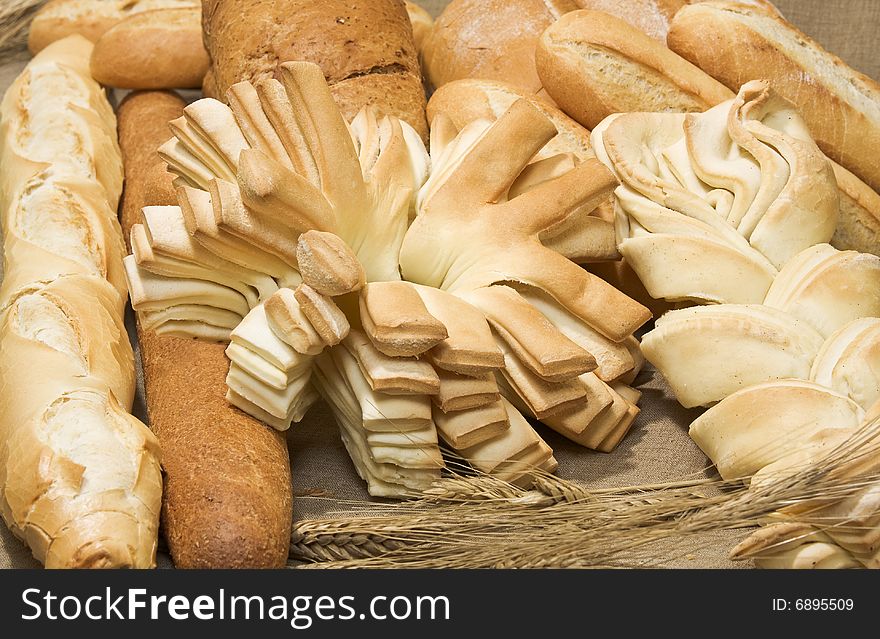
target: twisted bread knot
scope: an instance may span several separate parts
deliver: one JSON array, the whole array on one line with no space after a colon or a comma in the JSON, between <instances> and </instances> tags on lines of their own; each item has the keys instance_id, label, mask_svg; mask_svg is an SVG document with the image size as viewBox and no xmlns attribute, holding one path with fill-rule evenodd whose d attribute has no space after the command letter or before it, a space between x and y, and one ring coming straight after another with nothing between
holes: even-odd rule
<instances>
[{"instance_id":1,"label":"twisted bread knot","mask_svg":"<svg viewBox=\"0 0 880 639\"><path fill-rule=\"evenodd\" d=\"M690 434L726 479L742 479L756 486L801 472L859 432L865 421L865 412L880 396L880 257L851 251L841 252L828 245L837 221L837 195L832 168L812 141L800 116L764 82L748 82L734 99L700 114L631 114L609 117L592 133L597 155L623 182L615 193L620 250L654 296L674 301L709 305L675 310L662 317L642 341L644 355L664 374L679 401L686 407L715 405L691 425ZM845 525L828 531L808 550L791 540L803 530L790 526L766 530L736 552L737 556L768 554L774 564L801 565L806 557L826 565L876 564L875 547L868 537L855 539ZM865 502L841 501L827 507L845 522L850 515L865 523ZM880 526L876 511L868 516L874 528Z\"/></svg>"}]
</instances>

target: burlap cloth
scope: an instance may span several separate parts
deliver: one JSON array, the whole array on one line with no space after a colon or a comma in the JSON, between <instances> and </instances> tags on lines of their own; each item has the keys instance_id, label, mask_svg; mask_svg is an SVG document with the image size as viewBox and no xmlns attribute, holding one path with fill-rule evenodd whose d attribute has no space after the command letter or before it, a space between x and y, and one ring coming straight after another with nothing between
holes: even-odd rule
<instances>
[{"instance_id":1,"label":"burlap cloth","mask_svg":"<svg viewBox=\"0 0 880 639\"><path fill-rule=\"evenodd\" d=\"M595 453L576 446L547 428L539 427L541 433L554 450L560 463L559 475L597 487L630 486L711 474L707 459L687 435L687 427L700 412L684 410L672 397L664 380L651 369L642 373L637 384L643 395L640 405L642 410L630 434L612 454ZM369 500L362 480L358 478L341 442L329 411L322 404L312 410L304 422L291 428L288 439L291 458L295 519L318 516L340 510L339 500ZM873 47L880 21L880 0L777 0L776 4L789 19L856 68L876 78L880 77L880 58ZM693 540L679 553L657 559L665 565L705 568L724 567L746 567L750 564L733 564L726 559L727 552L745 533L720 533ZM27 568L39 566L25 546L0 524L0 568ZM19 59L0 61L0 90L4 91L27 61ZM146 417L143 403L141 372L138 367L139 391L134 411L142 420ZM421 4L436 14L447 4L447 0L421 0ZM170 567L168 556L160 553L159 566ZM319 492L323 497L299 496Z\"/></svg>"}]
</instances>

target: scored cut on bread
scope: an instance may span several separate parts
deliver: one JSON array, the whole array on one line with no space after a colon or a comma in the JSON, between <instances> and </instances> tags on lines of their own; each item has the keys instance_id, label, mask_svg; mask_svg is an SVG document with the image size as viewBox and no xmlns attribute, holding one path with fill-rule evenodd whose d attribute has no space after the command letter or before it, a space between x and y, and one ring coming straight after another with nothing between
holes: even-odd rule
<instances>
[{"instance_id":1,"label":"scored cut on bread","mask_svg":"<svg viewBox=\"0 0 880 639\"><path fill-rule=\"evenodd\" d=\"M90 77L87 64L94 45L79 35L51 43L31 60L7 91L0 106L0 176L0 225L4 230L5 275L0 296L0 441L0 514L13 533L28 544L35 558L49 568L149 568L155 566L162 488L159 445L152 431L130 414L135 392L134 356L123 321L126 292L118 287L122 264L119 251L123 238L115 212L122 186L122 159L115 135L116 120L103 89Z\"/></svg>"},{"instance_id":2,"label":"scored cut on bread","mask_svg":"<svg viewBox=\"0 0 880 639\"><path fill-rule=\"evenodd\" d=\"M618 18L600 11L581 10L569 13L558 20L542 34L536 52L536 65L544 87L553 99L566 113L588 129L592 129L605 118L613 113L645 111L702 111L733 96L729 89L660 43Z\"/></svg>"}]
</instances>

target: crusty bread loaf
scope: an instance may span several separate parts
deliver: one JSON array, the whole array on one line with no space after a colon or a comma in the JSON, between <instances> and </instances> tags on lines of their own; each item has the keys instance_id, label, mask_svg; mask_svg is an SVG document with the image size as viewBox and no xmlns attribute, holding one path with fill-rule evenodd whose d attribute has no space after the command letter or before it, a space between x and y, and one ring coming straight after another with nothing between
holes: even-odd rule
<instances>
[{"instance_id":1,"label":"crusty bread loaf","mask_svg":"<svg viewBox=\"0 0 880 639\"><path fill-rule=\"evenodd\" d=\"M137 13L120 21L108 30L98 39L91 59L91 71L94 78L103 84L119 88L133 89L200 88L209 63L202 41L200 11L196 6L176 9L162 9Z\"/></svg>"},{"instance_id":2,"label":"crusty bread loaf","mask_svg":"<svg viewBox=\"0 0 880 639\"><path fill-rule=\"evenodd\" d=\"M784 20L767 12L734 3L706 2L685 8L677 14L669 34L669 46L680 55L691 61L724 84L735 89L745 82L758 77L770 80L776 91L798 106L820 148L831 158L851 171L875 190L880 189L880 162L876 150L880 144L880 84L856 71Z\"/></svg>"},{"instance_id":3,"label":"crusty bread loaf","mask_svg":"<svg viewBox=\"0 0 880 639\"><path fill-rule=\"evenodd\" d=\"M677 11L687 4L687 0L573 0L582 9L600 11L610 14L626 22L652 38L664 43L670 22Z\"/></svg>"},{"instance_id":4,"label":"crusty bread loaf","mask_svg":"<svg viewBox=\"0 0 880 639\"><path fill-rule=\"evenodd\" d=\"M428 82L436 88L455 80L467 78L498 80L517 85L530 92L536 93L542 88L534 64L535 47L540 34L564 14L578 8L572 0L453 0L436 20L435 25L423 48L422 57Z\"/></svg>"},{"instance_id":5,"label":"crusty bread loaf","mask_svg":"<svg viewBox=\"0 0 880 639\"><path fill-rule=\"evenodd\" d=\"M4 231L6 270L0 301L0 510L8 526L31 547L35 557L49 567L152 567L155 561L161 484L158 444L149 429L128 413L134 397L134 357L122 320L126 294L121 274L123 242L115 211L122 183L121 159L115 136L115 118L102 89L87 73L93 44L75 35L45 48L28 66L8 90L0 107L0 224Z\"/></svg>"},{"instance_id":6,"label":"crusty bread loaf","mask_svg":"<svg viewBox=\"0 0 880 639\"><path fill-rule=\"evenodd\" d=\"M565 112L586 127L592 129L607 116L618 112L653 111L702 111L733 96L731 91L661 44L622 20L604 12L583 10L567 14L546 30L540 39L536 54L536 65L545 89Z\"/></svg>"},{"instance_id":7,"label":"crusty bread loaf","mask_svg":"<svg viewBox=\"0 0 880 639\"><path fill-rule=\"evenodd\" d=\"M307 61L319 64L346 119L351 120L364 105L375 105L381 112L404 119L424 137L428 133L424 115L425 98L411 24L402 0L205 0L203 4L204 39L212 64L211 71L202 88L206 96L222 99L229 87L243 80L255 82L272 76L279 64L288 61Z\"/></svg>"},{"instance_id":8,"label":"crusty bread loaf","mask_svg":"<svg viewBox=\"0 0 880 639\"><path fill-rule=\"evenodd\" d=\"M30 26L28 45L31 52L36 53L53 42L73 34L80 34L94 43L111 27L128 16L141 12L164 8L199 7L199 0L51 0L37 12Z\"/></svg>"},{"instance_id":9,"label":"crusty bread loaf","mask_svg":"<svg viewBox=\"0 0 880 639\"><path fill-rule=\"evenodd\" d=\"M284 436L227 404L225 378L229 364L224 354L225 345L156 335L139 328L139 339L144 371L148 414L163 449L166 478L163 524L172 557L178 567L205 568L236 567L281 567L286 561L292 515L289 461ZM132 93L119 108L120 142L125 160L126 182L121 218L127 232L140 218L141 207L177 203L170 177L155 150L169 136L167 122L182 115L184 102L174 94L163 92Z\"/></svg>"}]
</instances>

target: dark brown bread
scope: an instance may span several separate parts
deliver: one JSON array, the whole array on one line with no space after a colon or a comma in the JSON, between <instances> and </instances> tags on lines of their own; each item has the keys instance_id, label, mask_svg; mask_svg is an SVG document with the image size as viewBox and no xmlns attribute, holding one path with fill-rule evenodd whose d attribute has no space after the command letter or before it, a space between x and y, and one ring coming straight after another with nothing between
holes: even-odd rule
<instances>
[{"instance_id":1,"label":"dark brown bread","mask_svg":"<svg viewBox=\"0 0 880 639\"><path fill-rule=\"evenodd\" d=\"M232 84L245 80L256 81L273 75L278 64L288 61L310 61L320 66L345 117L350 120L366 104L374 105L384 113L401 117L425 137L427 129L424 113L425 99L411 24L403 0L203 0L203 28L205 45L211 59L212 74L203 89L207 95L221 98Z\"/></svg>"},{"instance_id":2,"label":"dark brown bread","mask_svg":"<svg viewBox=\"0 0 880 639\"><path fill-rule=\"evenodd\" d=\"M281 568L286 562L292 518L292 494L288 453L284 436L229 405L225 399L225 378L228 367L223 345L161 336L138 329L145 380L149 424L159 439L166 476L162 515L164 530L174 564L183 568ZM166 122L182 115L184 102L171 92L144 92L131 94L120 106L118 116L119 138L125 164L125 189L121 207L123 228L127 238L132 225L138 221L142 206L176 204L170 176L155 151L170 135Z\"/></svg>"}]
</instances>

